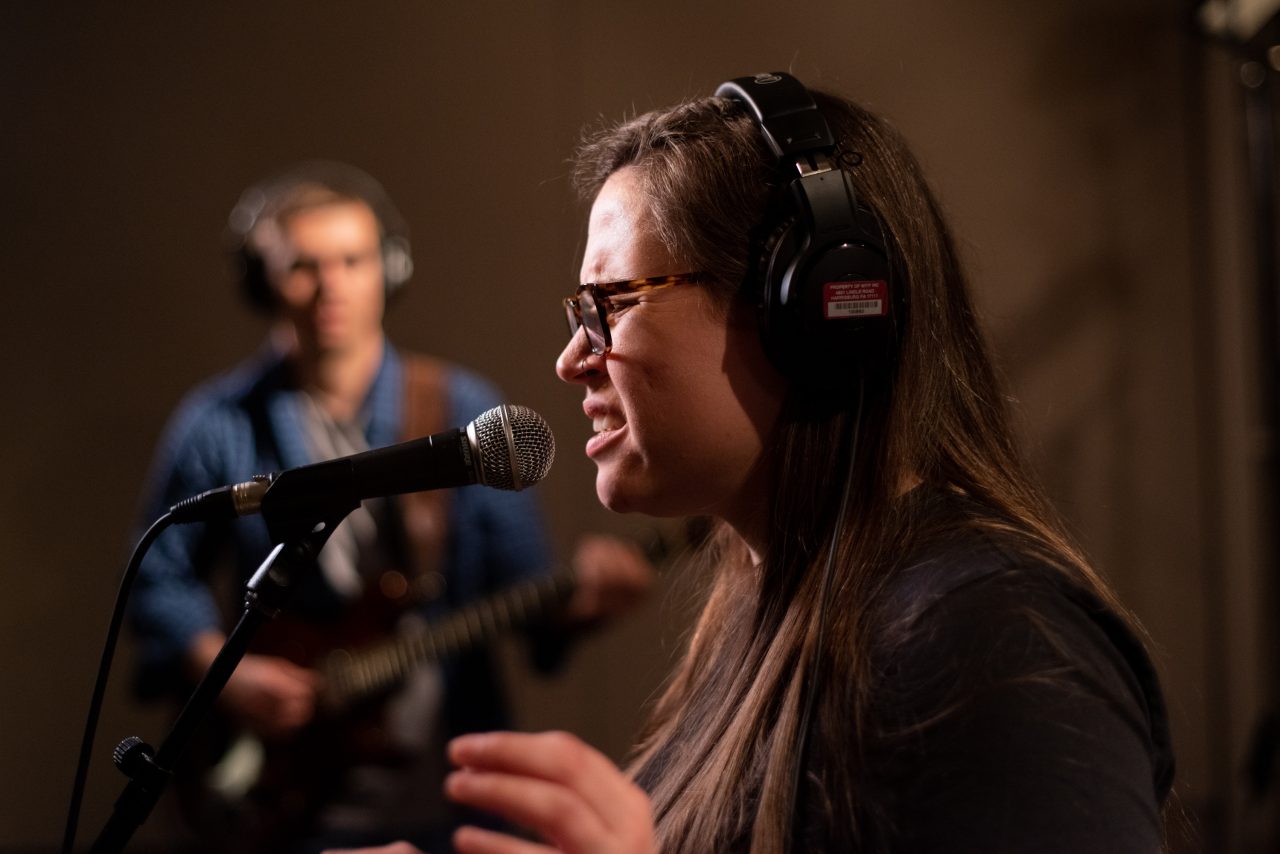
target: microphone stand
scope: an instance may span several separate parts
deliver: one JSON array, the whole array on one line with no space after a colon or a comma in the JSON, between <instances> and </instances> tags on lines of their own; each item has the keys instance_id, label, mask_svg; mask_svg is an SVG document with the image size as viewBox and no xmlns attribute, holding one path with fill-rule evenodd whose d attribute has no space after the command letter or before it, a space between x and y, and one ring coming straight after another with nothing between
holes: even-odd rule
<instances>
[{"instance_id":1,"label":"microphone stand","mask_svg":"<svg viewBox=\"0 0 1280 854\"><path fill-rule=\"evenodd\" d=\"M260 627L277 615L291 592L299 572L314 567L316 557L336 526L356 505L352 505L329 511L325 519L317 523L305 523L295 519L274 524L268 519L269 527L278 543L247 584L243 614L157 750L134 735L126 738L113 750L113 762L130 780L114 805L113 812L90 849L93 854L107 854L121 851L154 808L172 775L172 771L197 724L206 716Z\"/></svg>"}]
</instances>

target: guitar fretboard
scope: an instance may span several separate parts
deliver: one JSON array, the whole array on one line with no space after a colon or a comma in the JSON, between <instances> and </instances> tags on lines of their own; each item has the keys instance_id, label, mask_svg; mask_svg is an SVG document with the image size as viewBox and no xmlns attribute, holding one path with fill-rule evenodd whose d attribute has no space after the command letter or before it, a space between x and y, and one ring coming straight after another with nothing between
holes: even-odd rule
<instances>
[{"instance_id":1,"label":"guitar fretboard","mask_svg":"<svg viewBox=\"0 0 1280 854\"><path fill-rule=\"evenodd\" d=\"M510 588L458 610L438 621L403 631L386 640L358 650L335 650L326 657L320 668L325 678L324 704L331 710L339 710L386 691L400 682L412 668L424 663L441 661L509 631L527 626L546 617L565 603L573 591L574 581L572 570L564 570Z\"/></svg>"}]
</instances>

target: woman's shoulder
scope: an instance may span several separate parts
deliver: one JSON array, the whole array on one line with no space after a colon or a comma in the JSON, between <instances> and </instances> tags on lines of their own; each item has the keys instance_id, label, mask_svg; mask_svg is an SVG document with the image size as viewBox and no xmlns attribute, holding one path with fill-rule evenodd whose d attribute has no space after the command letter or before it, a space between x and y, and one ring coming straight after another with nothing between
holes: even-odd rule
<instances>
[{"instance_id":1,"label":"woman's shoulder","mask_svg":"<svg viewBox=\"0 0 1280 854\"><path fill-rule=\"evenodd\" d=\"M1158 801L1169 791L1173 769L1167 715L1157 675L1137 627L1109 604L1069 561L1056 561L1001 527L976 523L966 507L947 506L949 520L894 572L877 609L873 664L885 732L949 721L940 728L956 738L970 738L1002 756L999 745L1016 742L1019 732L1051 763L1060 757L1069 764L1071 750L1091 748L1101 756L1113 751L1117 762L1145 770Z\"/></svg>"},{"instance_id":2,"label":"woman's shoulder","mask_svg":"<svg viewBox=\"0 0 1280 854\"><path fill-rule=\"evenodd\" d=\"M923 532L905 560L890 575L876 606L877 643L898 662L944 654L955 665L964 665L968 650L989 677L1004 674L1015 678L1037 668L1076 669L1117 673L1138 696L1147 694L1154 671L1136 627L1106 601L1096 586L1070 561L1044 549L959 496L932 496L919 529Z\"/></svg>"},{"instance_id":3,"label":"woman's shoulder","mask_svg":"<svg viewBox=\"0 0 1280 854\"><path fill-rule=\"evenodd\" d=\"M881 596L887 608L899 621L914 622L933 609L954 607L963 603L985 603L993 606L1013 602L1052 602L1061 607L1070 602L1091 612L1106 611L1093 585L1072 561L1049 550L999 514L962 495L937 488L913 497L911 535L903 558L889 575Z\"/></svg>"}]
</instances>

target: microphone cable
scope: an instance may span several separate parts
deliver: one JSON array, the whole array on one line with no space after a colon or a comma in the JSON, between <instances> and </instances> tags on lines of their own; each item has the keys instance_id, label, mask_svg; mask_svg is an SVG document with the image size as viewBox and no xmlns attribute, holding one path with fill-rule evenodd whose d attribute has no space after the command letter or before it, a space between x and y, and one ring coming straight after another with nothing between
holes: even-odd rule
<instances>
[{"instance_id":1,"label":"microphone cable","mask_svg":"<svg viewBox=\"0 0 1280 854\"><path fill-rule=\"evenodd\" d=\"M156 538L174 522L174 515L167 511L151 525L135 546L119 586L90 703L71 795L61 854L72 854L81 804L87 779L94 739L114 654L130 590L143 558Z\"/></svg>"}]
</instances>

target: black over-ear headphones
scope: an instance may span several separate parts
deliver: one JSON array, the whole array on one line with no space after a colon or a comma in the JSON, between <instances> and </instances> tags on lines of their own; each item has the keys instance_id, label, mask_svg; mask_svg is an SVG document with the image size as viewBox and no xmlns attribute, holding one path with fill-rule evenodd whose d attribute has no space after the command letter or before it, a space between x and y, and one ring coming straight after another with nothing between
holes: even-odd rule
<instances>
[{"instance_id":1,"label":"black over-ear headphones","mask_svg":"<svg viewBox=\"0 0 1280 854\"><path fill-rule=\"evenodd\" d=\"M232 263L246 297L253 306L267 311L274 306L274 294L268 279L265 261L254 243L254 232L266 217L273 217L290 202L291 197L308 187L326 189L338 195L362 201L370 207L379 223L384 283L388 300L410 278L413 268L407 225L383 188L372 176L353 166L333 161L306 161L250 187L243 192L228 218L228 231Z\"/></svg>"},{"instance_id":2,"label":"black over-ear headphones","mask_svg":"<svg viewBox=\"0 0 1280 854\"><path fill-rule=\"evenodd\" d=\"M733 79L720 85L715 94L742 102L756 120L777 162L779 188L756 238L758 261L745 283L758 308L764 347L777 367L800 385L822 389L849 387L858 366L884 358L892 338L894 298L890 269L881 228L875 213L858 199L848 175L842 168L836 140L807 88L787 73L777 72Z\"/></svg>"}]
</instances>

